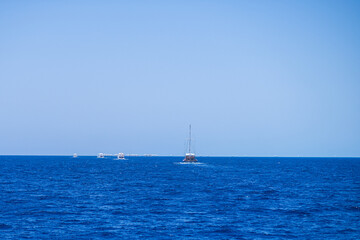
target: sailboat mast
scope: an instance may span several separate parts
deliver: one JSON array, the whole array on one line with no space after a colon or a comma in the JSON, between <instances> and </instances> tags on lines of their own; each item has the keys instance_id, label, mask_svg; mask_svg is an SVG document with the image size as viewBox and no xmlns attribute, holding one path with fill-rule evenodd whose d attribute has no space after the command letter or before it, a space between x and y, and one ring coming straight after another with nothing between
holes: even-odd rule
<instances>
[{"instance_id":1,"label":"sailboat mast","mask_svg":"<svg viewBox=\"0 0 360 240\"><path fill-rule=\"evenodd\" d=\"M189 153L191 153L191 123L189 126Z\"/></svg>"}]
</instances>

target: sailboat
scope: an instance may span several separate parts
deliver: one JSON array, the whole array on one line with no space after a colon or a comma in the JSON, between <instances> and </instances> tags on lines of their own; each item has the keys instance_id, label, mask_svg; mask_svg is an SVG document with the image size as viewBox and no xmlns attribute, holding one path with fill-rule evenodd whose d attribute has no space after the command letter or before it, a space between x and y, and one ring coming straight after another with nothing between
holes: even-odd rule
<instances>
[{"instance_id":1,"label":"sailboat","mask_svg":"<svg viewBox=\"0 0 360 240\"><path fill-rule=\"evenodd\" d=\"M126 160L125 157L124 153L121 153L117 154L117 160Z\"/></svg>"},{"instance_id":2,"label":"sailboat","mask_svg":"<svg viewBox=\"0 0 360 240\"><path fill-rule=\"evenodd\" d=\"M188 145L189 143L188 149L188 153L185 154L185 159L184 157L183 162L197 162L197 159L195 157L195 153L191 153L191 123L189 126L189 136Z\"/></svg>"}]
</instances>

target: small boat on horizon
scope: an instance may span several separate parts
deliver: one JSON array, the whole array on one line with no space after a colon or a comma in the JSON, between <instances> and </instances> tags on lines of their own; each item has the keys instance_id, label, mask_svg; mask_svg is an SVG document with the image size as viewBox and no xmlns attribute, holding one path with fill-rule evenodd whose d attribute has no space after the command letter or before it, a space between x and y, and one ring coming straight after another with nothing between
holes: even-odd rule
<instances>
[{"instance_id":1,"label":"small boat on horizon","mask_svg":"<svg viewBox=\"0 0 360 240\"><path fill-rule=\"evenodd\" d=\"M125 157L124 153L121 153L117 154L117 160L126 160Z\"/></svg>"},{"instance_id":2,"label":"small boat on horizon","mask_svg":"<svg viewBox=\"0 0 360 240\"><path fill-rule=\"evenodd\" d=\"M97 156L97 158L104 158L105 157L104 153L99 153Z\"/></svg>"},{"instance_id":3,"label":"small boat on horizon","mask_svg":"<svg viewBox=\"0 0 360 240\"><path fill-rule=\"evenodd\" d=\"M197 160L195 156L195 153L191 153L191 123L189 126L189 131L188 148L188 153L185 154L185 159L184 157L183 162L197 162Z\"/></svg>"},{"instance_id":4,"label":"small boat on horizon","mask_svg":"<svg viewBox=\"0 0 360 240\"><path fill-rule=\"evenodd\" d=\"M78 157L77 153L74 153L73 156L73 158L77 158Z\"/></svg>"}]
</instances>

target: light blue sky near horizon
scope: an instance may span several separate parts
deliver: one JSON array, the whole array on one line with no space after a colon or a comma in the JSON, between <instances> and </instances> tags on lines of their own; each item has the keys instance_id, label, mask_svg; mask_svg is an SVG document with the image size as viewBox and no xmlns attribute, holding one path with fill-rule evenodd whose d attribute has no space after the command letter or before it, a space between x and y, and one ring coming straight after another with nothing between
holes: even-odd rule
<instances>
[{"instance_id":1,"label":"light blue sky near horizon","mask_svg":"<svg viewBox=\"0 0 360 240\"><path fill-rule=\"evenodd\" d=\"M88 154L125 152L182 155L185 151L184 144L188 131L188 123L192 124L196 153L202 155L279 156L360 156L360 1L332 1L323 1L0 1L0 154Z\"/></svg>"}]
</instances>

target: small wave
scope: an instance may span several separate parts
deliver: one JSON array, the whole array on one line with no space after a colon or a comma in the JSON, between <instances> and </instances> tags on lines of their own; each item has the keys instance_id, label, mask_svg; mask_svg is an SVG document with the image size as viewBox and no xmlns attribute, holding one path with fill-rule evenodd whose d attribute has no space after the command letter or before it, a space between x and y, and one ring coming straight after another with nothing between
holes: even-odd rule
<instances>
[{"instance_id":1,"label":"small wave","mask_svg":"<svg viewBox=\"0 0 360 240\"><path fill-rule=\"evenodd\" d=\"M348 210L355 211L360 211L360 206L350 206L349 205Z\"/></svg>"},{"instance_id":2,"label":"small wave","mask_svg":"<svg viewBox=\"0 0 360 240\"><path fill-rule=\"evenodd\" d=\"M108 203L105 205L112 206L118 206L127 204L127 202L125 201L117 201L119 202L114 202Z\"/></svg>"},{"instance_id":3,"label":"small wave","mask_svg":"<svg viewBox=\"0 0 360 240\"><path fill-rule=\"evenodd\" d=\"M5 230L10 229L13 227L11 226L6 224L0 223L0 230Z\"/></svg>"},{"instance_id":4,"label":"small wave","mask_svg":"<svg viewBox=\"0 0 360 240\"><path fill-rule=\"evenodd\" d=\"M278 191L272 188L271 188L269 189L268 189L264 191L263 190L263 194L273 194L278 192Z\"/></svg>"},{"instance_id":5,"label":"small wave","mask_svg":"<svg viewBox=\"0 0 360 240\"><path fill-rule=\"evenodd\" d=\"M109 237L116 236L116 234L112 232L102 232L101 230L101 236L105 237Z\"/></svg>"},{"instance_id":6,"label":"small wave","mask_svg":"<svg viewBox=\"0 0 360 240\"><path fill-rule=\"evenodd\" d=\"M114 210L116 211L112 211L112 215L127 215L127 212L120 210Z\"/></svg>"},{"instance_id":7,"label":"small wave","mask_svg":"<svg viewBox=\"0 0 360 240\"><path fill-rule=\"evenodd\" d=\"M231 228L227 226L223 226L219 228L218 227L215 231L214 229L214 232L219 233L230 233L235 231Z\"/></svg>"},{"instance_id":8,"label":"small wave","mask_svg":"<svg viewBox=\"0 0 360 240\"><path fill-rule=\"evenodd\" d=\"M336 231L339 233L343 233L356 232L356 230L352 228L345 228L347 229L343 229Z\"/></svg>"},{"instance_id":9,"label":"small wave","mask_svg":"<svg viewBox=\"0 0 360 240\"><path fill-rule=\"evenodd\" d=\"M207 164L199 162L174 162L174 164L183 165L189 165L204 166L208 166Z\"/></svg>"},{"instance_id":10,"label":"small wave","mask_svg":"<svg viewBox=\"0 0 360 240\"><path fill-rule=\"evenodd\" d=\"M27 201L23 199L11 199L4 202L6 203L13 204L17 204L26 203Z\"/></svg>"},{"instance_id":11,"label":"small wave","mask_svg":"<svg viewBox=\"0 0 360 240\"><path fill-rule=\"evenodd\" d=\"M304 216L309 215L311 214L309 210L307 212L304 208L303 210L301 209L269 209L275 212L286 214L293 215L299 215Z\"/></svg>"}]
</instances>

